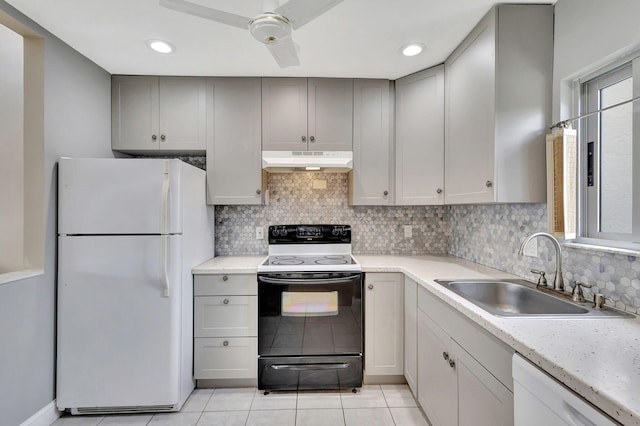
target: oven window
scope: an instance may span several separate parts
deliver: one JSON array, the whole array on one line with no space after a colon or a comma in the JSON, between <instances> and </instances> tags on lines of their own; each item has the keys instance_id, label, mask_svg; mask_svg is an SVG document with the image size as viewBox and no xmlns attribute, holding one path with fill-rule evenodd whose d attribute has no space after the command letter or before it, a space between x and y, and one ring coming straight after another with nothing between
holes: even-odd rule
<instances>
[{"instance_id":1,"label":"oven window","mask_svg":"<svg viewBox=\"0 0 640 426\"><path fill-rule=\"evenodd\" d=\"M282 291L282 316L333 316L338 314L338 291L320 292L296 292Z\"/></svg>"}]
</instances>

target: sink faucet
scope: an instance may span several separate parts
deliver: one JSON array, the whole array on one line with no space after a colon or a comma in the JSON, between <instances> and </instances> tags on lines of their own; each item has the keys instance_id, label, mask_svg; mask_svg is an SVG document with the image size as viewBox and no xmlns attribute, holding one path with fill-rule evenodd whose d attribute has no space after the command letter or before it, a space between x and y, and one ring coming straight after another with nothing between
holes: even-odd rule
<instances>
[{"instance_id":1,"label":"sink faucet","mask_svg":"<svg viewBox=\"0 0 640 426\"><path fill-rule=\"evenodd\" d=\"M553 284L554 289L560 291L564 291L564 286L562 269L561 262L561 249L560 245L558 241L555 237L550 234L543 232L538 232L531 235L525 239L520 248L518 254L523 256L524 250L527 245L532 239L536 237L541 236L549 238L552 242L555 248L556 252L555 254L556 258L556 270L554 279Z\"/></svg>"}]
</instances>

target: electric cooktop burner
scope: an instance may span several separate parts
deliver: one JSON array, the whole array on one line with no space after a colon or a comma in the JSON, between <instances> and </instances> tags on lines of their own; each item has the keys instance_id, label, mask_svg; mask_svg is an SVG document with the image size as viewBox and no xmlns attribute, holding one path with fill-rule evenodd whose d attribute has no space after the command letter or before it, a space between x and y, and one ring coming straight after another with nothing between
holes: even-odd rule
<instances>
[{"instance_id":1,"label":"electric cooktop burner","mask_svg":"<svg viewBox=\"0 0 640 426\"><path fill-rule=\"evenodd\" d=\"M264 263L265 266L270 265L336 265L355 264L355 262L350 255L310 255L288 256L282 256L270 256Z\"/></svg>"},{"instance_id":2,"label":"electric cooktop burner","mask_svg":"<svg viewBox=\"0 0 640 426\"><path fill-rule=\"evenodd\" d=\"M351 255L351 227L347 225L273 225L268 228L269 244L269 256L263 263L258 266L258 272L338 272L361 272L361 267Z\"/></svg>"}]
</instances>

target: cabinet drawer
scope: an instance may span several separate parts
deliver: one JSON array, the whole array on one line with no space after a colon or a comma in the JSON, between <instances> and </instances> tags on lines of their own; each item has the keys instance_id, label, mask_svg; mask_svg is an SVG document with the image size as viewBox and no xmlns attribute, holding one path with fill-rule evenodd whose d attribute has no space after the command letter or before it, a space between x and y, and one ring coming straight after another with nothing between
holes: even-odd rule
<instances>
[{"instance_id":1,"label":"cabinet drawer","mask_svg":"<svg viewBox=\"0 0 640 426\"><path fill-rule=\"evenodd\" d=\"M257 359L258 355L257 346L257 337L250 337L246 338L196 338L194 341L194 379L257 379Z\"/></svg>"},{"instance_id":2,"label":"cabinet drawer","mask_svg":"<svg viewBox=\"0 0 640 426\"><path fill-rule=\"evenodd\" d=\"M222 337L245 336L257 336L257 296L202 296L194 298L194 337Z\"/></svg>"},{"instance_id":3,"label":"cabinet drawer","mask_svg":"<svg viewBox=\"0 0 640 426\"><path fill-rule=\"evenodd\" d=\"M206 296L211 295L257 295L257 274L206 274L204 275L194 275L194 295L198 296L202 295Z\"/></svg>"}]
</instances>

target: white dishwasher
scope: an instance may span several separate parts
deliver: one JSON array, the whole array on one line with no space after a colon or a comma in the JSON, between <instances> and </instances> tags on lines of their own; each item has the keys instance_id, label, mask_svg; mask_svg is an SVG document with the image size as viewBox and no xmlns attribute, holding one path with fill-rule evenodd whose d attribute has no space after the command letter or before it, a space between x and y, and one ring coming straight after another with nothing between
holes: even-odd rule
<instances>
[{"instance_id":1,"label":"white dishwasher","mask_svg":"<svg viewBox=\"0 0 640 426\"><path fill-rule=\"evenodd\" d=\"M512 373L514 381L514 426L537 426L541 425L550 426L613 426L619 424L604 414L543 371L532 364L524 358L516 353L513 357L513 366Z\"/></svg>"}]
</instances>

